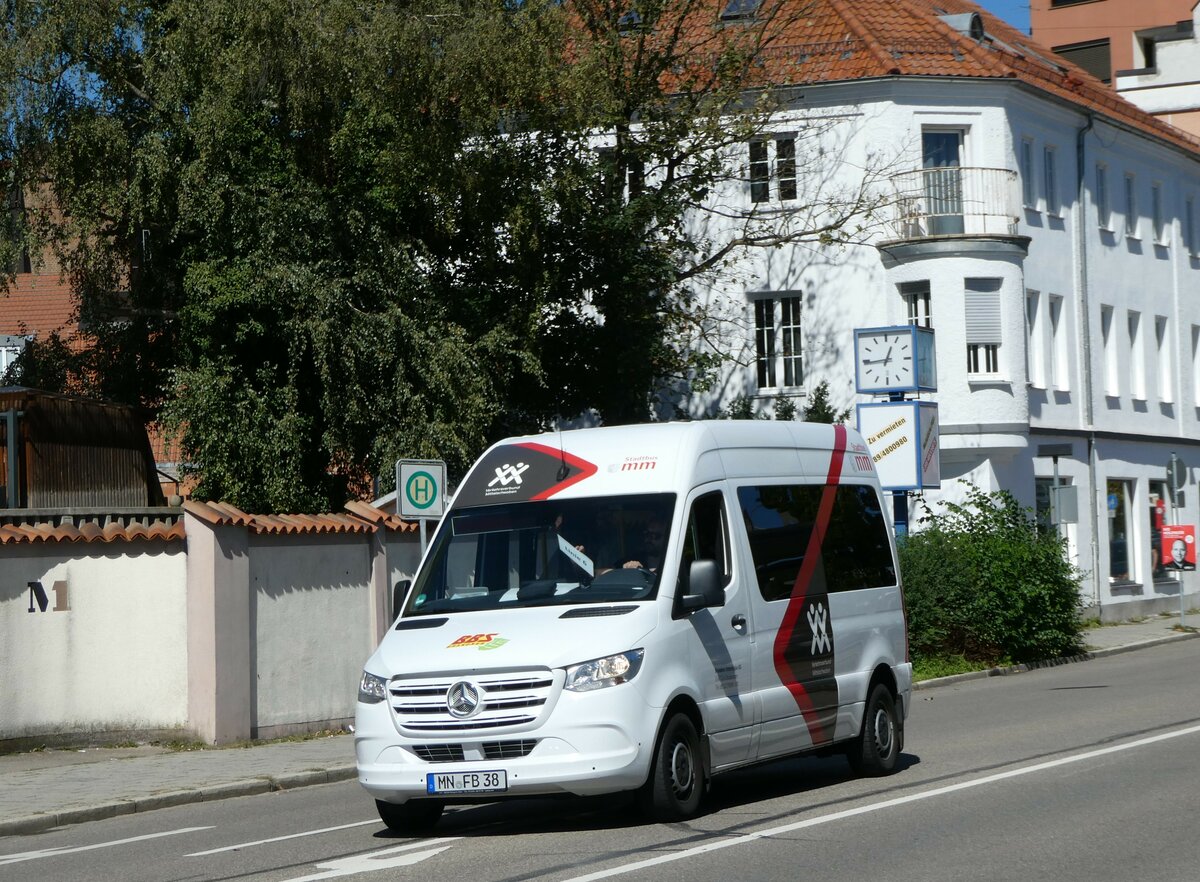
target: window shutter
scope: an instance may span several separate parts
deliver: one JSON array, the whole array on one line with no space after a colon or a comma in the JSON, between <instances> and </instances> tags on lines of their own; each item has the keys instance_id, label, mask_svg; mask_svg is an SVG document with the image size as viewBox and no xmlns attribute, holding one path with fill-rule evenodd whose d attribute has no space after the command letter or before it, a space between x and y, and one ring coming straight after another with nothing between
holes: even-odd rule
<instances>
[{"instance_id":1,"label":"window shutter","mask_svg":"<svg viewBox=\"0 0 1200 882\"><path fill-rule=\"evenodd\" d=\"M997 344L1001 342L1001 323L1000 280L967 279L964 294L966 340L967 344Z\"/></svg>"}]
</instances>

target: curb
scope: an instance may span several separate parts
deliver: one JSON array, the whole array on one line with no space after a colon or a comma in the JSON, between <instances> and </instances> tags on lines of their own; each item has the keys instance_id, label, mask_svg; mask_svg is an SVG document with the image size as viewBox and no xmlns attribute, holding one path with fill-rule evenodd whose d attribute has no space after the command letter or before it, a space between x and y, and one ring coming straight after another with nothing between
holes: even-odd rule
<instances>
[{"instance_id":1,"label":"curb","mask_svg":"<svg viewBox=\"0 0 1200 882\"><path fill-rule=\"evenodd\" d=\"M952 685L963 682L1022 673L1043 668L1053 667L1087 661L1097 658L1128 652L1184 640L1200 637L1200 632L1183 632L1114 647L1093 649L1077 655L1009 666L1003 666L977 671L920 681L913 684L913 690L918 691Z\"/></svg>"},{"instance_id":2,"label":"curb","mask_svg":"<svg viewBox=\"0 0 1200 882\"><path fill-rule=\"evenodd\" d=\"M286 775L256 778L199 788L167 792L129 800L120 800L0 822L0 836L28 834L42 832L58 827L183 805L292 789L353 779L358 775L355 765L342 765L321 769L317 769Z\"/></svg>"}]
</instances>

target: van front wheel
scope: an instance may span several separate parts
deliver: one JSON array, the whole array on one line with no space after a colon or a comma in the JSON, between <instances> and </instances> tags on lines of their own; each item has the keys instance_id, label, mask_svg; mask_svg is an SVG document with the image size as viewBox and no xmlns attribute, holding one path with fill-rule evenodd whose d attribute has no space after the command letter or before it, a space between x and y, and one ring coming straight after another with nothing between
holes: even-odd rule
<instances>
[{"instance_id":1,"label":"van front wheel","mask_svg":"<svg viewBox=\"0 0 1200 882\"><path fill-rule=\"evenodd\" d=\"M643 812L653 820L662 822L683 820L696 814L704 791L705 774L696 727L686 714L677 713L668 720L658 741L649 778L639 794Z\"/></svg>"},{"instance_id":2,"label":"van front wheel","mask_svg":"<svg viewBox=\"0 0 1200 882\"><path fill-rule=\"evenodd\" d=\"M896 700L889 689L880 682L871 688L866 705L860 734L847 746L846 756L852 769L858 775L875 777L890 774L897 765L902 739L901 725L896 708Z\"/></svg>"}]
</instances>

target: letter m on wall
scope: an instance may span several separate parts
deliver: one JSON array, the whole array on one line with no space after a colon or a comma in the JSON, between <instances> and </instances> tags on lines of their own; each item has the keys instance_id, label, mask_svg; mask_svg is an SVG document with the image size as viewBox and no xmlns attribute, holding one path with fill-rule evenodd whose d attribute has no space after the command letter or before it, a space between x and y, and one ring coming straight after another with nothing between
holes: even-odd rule
<instances>
[{"instance_id":1,"label":"letter m on wall","mask_svg":"<svg viewBox=\"0 0 1200 882\"><path fill-rule=\"evenodd\" d=\"M29 603L28 612L33 613L37 611L46 612L49 605L49 598L45 589L40 581L31 581L27 583L29 588ZM55 595L55 604L52 611L69 611L67 585L65 581L60 580L53 583L52 590Z\"/></svg>"}]
</instances>

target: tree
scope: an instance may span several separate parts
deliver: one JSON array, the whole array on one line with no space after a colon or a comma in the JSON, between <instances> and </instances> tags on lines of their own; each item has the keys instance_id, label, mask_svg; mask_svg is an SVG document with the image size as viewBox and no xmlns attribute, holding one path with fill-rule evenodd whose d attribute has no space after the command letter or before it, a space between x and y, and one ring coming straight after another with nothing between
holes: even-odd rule
<instances>
[{"instance_id":1,"label":"tree","mask_svg":"<svg viewBox=\"0 0 1200 882\"><path fill-rule=\"evenodd\" d=\"M834 408L829 399L829 381L823 380L814 387L811 399L803 408L804 421L832 424L837 423L845 423L849 421L851 413L849 407L839 412Z\"/></svg>"},{"instance_id":2,"label":"tree","mask_svg":"<svg viewBox=\"0 0 1200 882\"><path fill-rule=\"evenodd\" d=\"M143 405L177 429L200 497L221 497L250 510L335 508L402 456L441 457L457 476L489 441L593 408L609 423L645 420L654 391L673 378L703 378L717 360L695 348L711 323L697 295L745 249L852 236L873 209L869 174L856 190L819 189L784 216L732 212L716 194L743 177L741 147L765 125L778 102L757 64L795 10L782 0L765 0L755 21L712 28L710 4L692 0L639 1L637 23L609 0L416 0L412 3L269 0L141 0L125 4L64 0L8 5L1 63L9 186L27 202L0 232L5 249L51 250L73 281L92 346L69 350L71 366L39 373L80 391ZM40 342L31 349L28 364L59 365Z\"/></svg>"}]
</instances>

